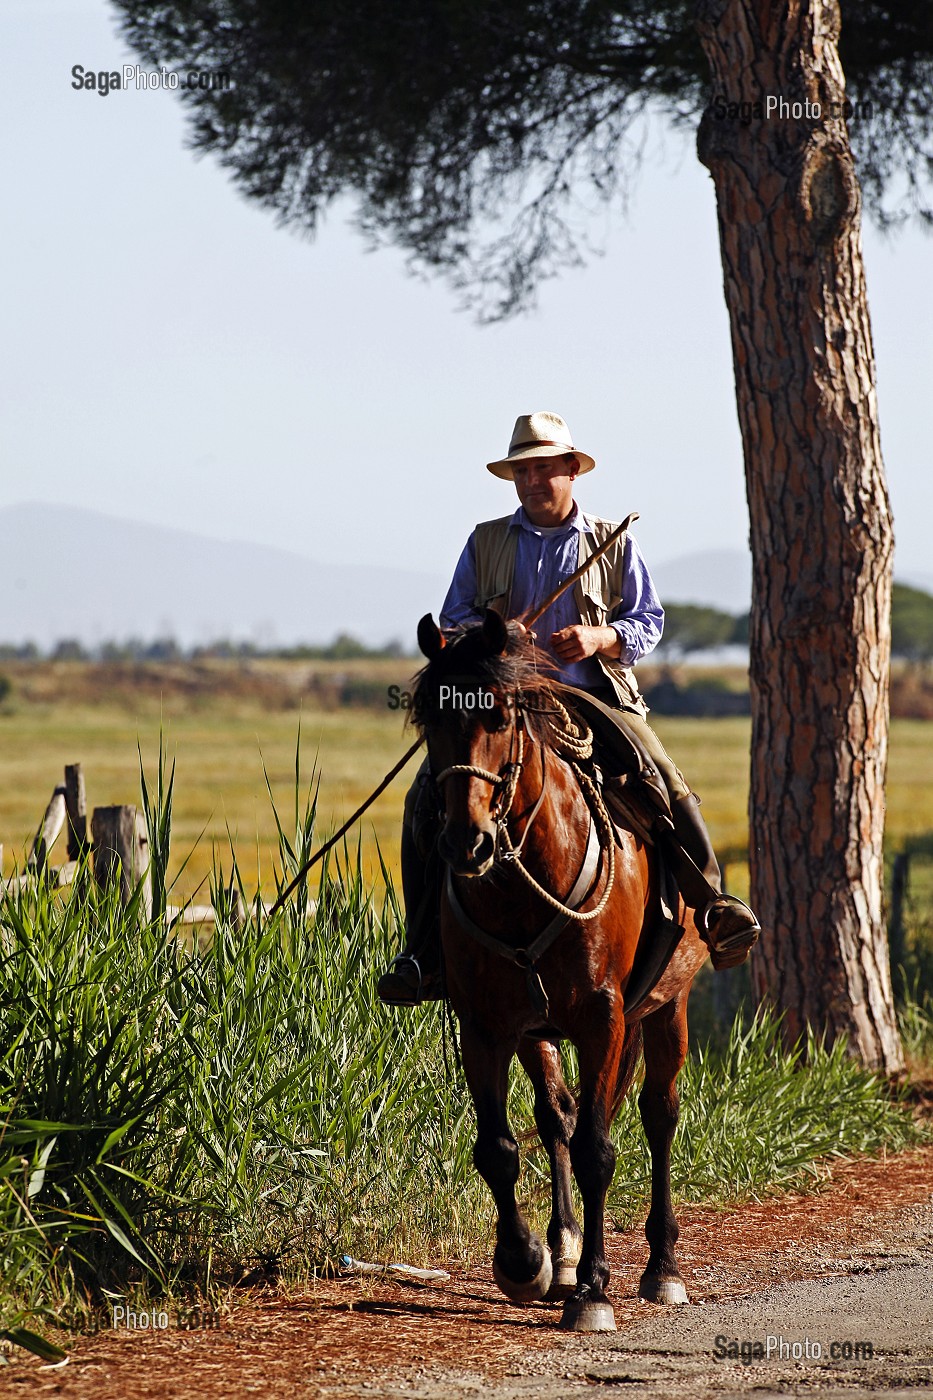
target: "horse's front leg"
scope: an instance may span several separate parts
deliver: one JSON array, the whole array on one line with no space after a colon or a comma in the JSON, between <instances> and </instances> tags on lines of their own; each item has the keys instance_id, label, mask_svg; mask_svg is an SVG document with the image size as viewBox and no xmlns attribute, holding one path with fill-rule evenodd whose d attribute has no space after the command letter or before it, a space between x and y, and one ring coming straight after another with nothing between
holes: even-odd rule
<instances>
[{"instance_id":1,"label":"horse's front leg","mask_svg":"<svg viewBox=\"0 0 933 1400\"><path fill-rule=\"evenodd\" d=\"M578 1263L582 1247L582 1232L574 1213L571 1189L570 1141L576 1124L577 1112L575 1100L564 1082L559 1049L550 1041L523 1039L519 1044L518 1057L533 1083L535 1120L538 1132L549 1158L551 1169L552 1207L547 1233L547 1241L552 1257L553 1278L548 1297L553 1300L567 1297L576 1288Z\"/></svg>"},{"instance_id":2,"label":"horse's front leg","mask_svg":"<svg viewBox=\"0 0 933 1400\"><path fill-rule=\"evenodd\" d=\"M509 1125L506 1110L509 1065L513 1048L490 1044L483 1035L463 1024L461 1030L461 1048L464 1071L476 1112L477 1132L473 1158L477 1170L490 1187L497 1209L497 1241L493 1262L494 1277L500 1290L514 1302L525 1303L542 1299L547 1295L552 1279L551 1256L538 1236L530 1229L517 1204L515 1188L519 1172L519 1150Z\"/></svg>"},{"instance_id":3,"label":"horse's front leg","mask_svg":"<svg viewBox=\"0 0 933 1400\"><path fill-rule=\"evenodd\" d=\"M562 1328L590 1332L615 1331L615 1318L606 1293L610 1272L604 1248L604 1216L606 1196L614 1174L616 1152L608 1134L614 1110L625 1032L620 996L604 994L587 1017L587 1035L577 1040L580 1066L580 1098L576 1128L570 1142L571 1161L584 1206L583 1248L577 1271L577 1288L565 1303L561 1323Z\"/></svg>"},{"instance_id":4,"label":"horse's front leg","mask_svg":"<svg viewBox=\"0 0 933 1400\"><path fill-rule=\"evenodd\" d=\"M679 1115L679 1100L675 1082L687 1054L686 990L677 999L666 1004L644 1020L643 1027L645 1082L639 1097L639 1109L650 1150L652 1167L652 1198L644 1232L650 1247L650 1257L639 1286L639 1296L647 1301L663 1304L686 1304L689 1300L675 1257L674 1248L679 1232L671 1200L670 1166L672 1141Z\"/></svg>"}]
</instances>

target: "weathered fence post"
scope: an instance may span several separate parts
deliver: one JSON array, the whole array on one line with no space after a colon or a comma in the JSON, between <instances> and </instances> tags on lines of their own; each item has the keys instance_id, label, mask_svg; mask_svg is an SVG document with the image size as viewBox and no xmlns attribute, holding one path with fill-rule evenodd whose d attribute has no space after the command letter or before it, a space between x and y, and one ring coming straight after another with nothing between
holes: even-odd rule
<instances>
[{"instance_id":1,"label":"weathered fence post","mask_svg":"<svg viewBox=\"0 0 933 1400\"><path fill-rule=\"evenodd\" d=\"M65 780L64 790L68 825L68 861L80 860L88 848L86 791L82 766L78 764L66 765L64 770Z\"/></svg>"},{"instance_id":2,"label":"weathered fence post","mask_svg":"<svg viewBox=\"0 0 933 1400\"><path fill-rule=\"evenodd\" d=\"M893 862L891 882L891 902L888 933L891 972L893 976L898 966L903 965L905 956L905 934L904 909L909 887L909 872L910 854L907 849L896 855Z\"/></svg>"},{"instance_id":3,"label":"weathered fence post","mask_svg":"<svg viewBox=\"0 0 933 1400\"><path fill-rule=\"evenodd\" d=\"M45 813L42 824L35 838L28 865L34 868L37 874L43 871L47 863L48 853L58 836L64 824L66 815L65 788L60 785L55 788Z\"/></svg>"},{"instance_id":4,"label":"weathered fence post","mask_svg":"<svg viewBox=\"0 0 933 1400\"><path fill-rule=\"evenodd\" d=\"M119 881L122 903L126 906L140 882L144 881L141 899L142 912L147 920L151 919L152 901L151 882L149 870L149 849L148 834L144 815L132 806L111 806L94 809L91 824L95 878L100 885L106 887Z\"/></svg>"}]
</instances>

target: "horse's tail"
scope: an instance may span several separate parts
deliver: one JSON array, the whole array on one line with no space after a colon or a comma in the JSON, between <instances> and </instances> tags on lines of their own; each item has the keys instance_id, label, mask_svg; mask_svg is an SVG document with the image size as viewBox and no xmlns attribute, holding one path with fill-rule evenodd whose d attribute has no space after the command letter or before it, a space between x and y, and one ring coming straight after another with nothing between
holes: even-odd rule
<instances>
[{"instance_id":1,"label":"horse's tail","mask_svg":"<svg viewBox=\"0 0 933 1400\"><path fill-rule=\"evenodd\" d=\"M642 1030L640 1021L625 1027L624 1038L612 1108L612 1118L616 1116L630 1087L637 1068L642 1048Z\"/></svg>"}]
</instances>

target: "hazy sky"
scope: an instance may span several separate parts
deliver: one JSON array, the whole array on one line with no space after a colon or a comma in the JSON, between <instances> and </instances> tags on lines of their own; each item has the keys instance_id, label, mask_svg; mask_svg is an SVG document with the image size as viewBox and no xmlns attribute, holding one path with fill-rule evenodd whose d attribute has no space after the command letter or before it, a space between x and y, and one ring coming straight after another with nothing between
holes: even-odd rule
<instances>
[{"instance_id":1,"label":"hazy sky","mask_svg":"<svg viewBox=\"0 0 933 1400\"><path fill-rule=\"evenodd\" d=\"M747 516L711 182L689 144L657 127L629 218L594 210L590 230L606 254L542 288L538 312L503 326L478 328L443 283L413 280L395 249L369 255L348 223L349 208L333 211L319 239L310 243L278 228L270 214L246 204L217 166L186 151L181 103L168 92L118 92L105 97L71 88L71 68L110 69L128 61L106 0L3 0L2 35L4 397L0 505L31 500L79 504L137 520L179 525L214 536L278 545L326 562L362 550L374 562L448 573L473 521L512 509L512 489L484 473L483 462L505 452L515 415L547 407L565 415L578 443L599 465L579 491L583 505L611 517L640 510L639 540L651 560L747 540ZM933 245L916 231L890 244L866 229L868 283L879 368L882 433L895 512L900 577L928 572L933 501L929 417L933 372Z\"/></svg>"}]
</instances>

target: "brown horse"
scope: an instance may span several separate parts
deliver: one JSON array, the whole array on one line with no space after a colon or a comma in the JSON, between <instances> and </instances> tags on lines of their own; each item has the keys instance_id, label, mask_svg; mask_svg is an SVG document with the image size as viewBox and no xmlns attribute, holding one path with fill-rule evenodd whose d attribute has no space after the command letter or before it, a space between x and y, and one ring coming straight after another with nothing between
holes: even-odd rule
<instances>
[{"instance_id":1,"label":"brown horse","mask_svg":"<svg viewBox=\"0 0 933 1400\"><path fill-rule=\"evenodd\" d=\"M430 663L421 671L413 698L413 718L423 732L445 810L437 847L448 869L440 920L449 998L459 1020L463 1066L478 1120L473 1162L495 1197L498 1221L493 1273L502 1292L516 1302L564 1298L562 1326L583 1331L615 1330L604 1247L604 1207L616 1160L609 1132L644 1050L645 1076L638 1103L652 1160L652 1199L645 1230L651 1253L638 1290L642 1298L663 1304L688 1301L673 1250L678 1234L670 1193L670 1152L679 1109L676 1080L687 1049L686 1005L692 980L708 952L690 922L657 986L627 1020L623 1007L640 937L652 928L658 897L654 853L632 834L616 841L585 761L585 747L555 688L539 673L532 644L519 628L490 611L483 622L446 641L429 615L418 626L419 645ZM530 1229L515 1199L520 1154L505 1113L509 1067L516 1054L534 1086L535 1121L552 1166L552 1210L545 1245ZM577 1046L580 1093L576 1101L562 1078L559 1042L565 1038ZM570 1185L571 1168L583 1199L583 1231L574 1217Z\"/></svg>"}]
</instances>

